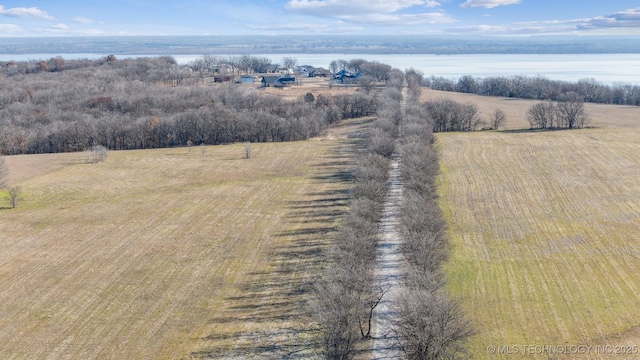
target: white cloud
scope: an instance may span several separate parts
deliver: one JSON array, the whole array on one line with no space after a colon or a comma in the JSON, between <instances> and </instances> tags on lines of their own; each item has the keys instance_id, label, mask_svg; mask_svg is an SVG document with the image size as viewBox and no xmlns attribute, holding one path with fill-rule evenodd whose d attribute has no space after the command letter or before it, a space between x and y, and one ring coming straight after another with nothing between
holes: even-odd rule
<instances>
[{"instance_id":1,"label":"white cloud","mask_svg":"<svg viewBox=\"0 0 640 360\"><path fill-rule=\"evenodd\" d=\"M73 20L75 22L83 24L89 24L94 22L92 19L84 17L74 17Z\"/></svg>"},{"instance_id":2,"label":"white cloud","mask_svg":"<svg viewBox=\"0 0 640 360\"><path fill-rule=\"evenodd\" d=\"M55 19L45 11L43 11L35 7L27 8L22 7L10 8L6 9L0 4L0 14L2 15L14 17L20 17L24 18L31 17L43 19L48 20L52 20Z\"/></svg>"},{"instance_id":3,"label":"white cloud","mask_svg":"<svg viewBox=\"0 0 640 360\"><path fill-rule=\"evenodd\" d=\"M289 23L291 24L267 25L246 25L247 28L256 30L277 31L308 31L314 33L349 33L361 31L365 28L359 27L353 27L335 26L335 24L330 25L322 24L296 23Z\"/></svg>"},{"instance_id":4,"label":"white cloud","mask_svg":"<svg viewBox=\"0 0 640 360\"><path fill-rule=\"evenodd\" d=\"M426 9L440 6L440 2L433 0L290 0L285 7L288 11L313 16L331 18L353 23L363 23L381 25L409 25L433 23L453 22L452 18L442 12L427 12ZM397 12L405 10L401 15ZM405 11L410 9L412 13Z\"/></svg>"},{"instance_id":5,"label":"white cloud","mask_svg":"<svg viewBox=\"0 0 640 360\"><path fill-rule=\"evenodd\" d=\"M614 13L604 16L600 16L589 19L582 20L579 28L587 30L589 29L604 28L640 28L640 6L639 8L631 9Z\"/></svg>"},{"instance_id":6,"label":"white cloud","mask_svg":"<svg viewBox=\"0 0 640 360\"><path fill-rule=\"evenodd\" d=\"M483 34L488 35L523 35L546 34L566 34L570 33L575 34L586 34L591 32L598 33L605 33L608 31L617 31L621 33L640 33L640 8L636 8L622 11L603 16L597 16L592 18L560 20L521 22L499 25L483 25L453 28L445 30L446 32L453 33Z\"/></svg>"},{"instance_id":7,"label":"white cloud","mask_svg":"<svg viewBox=\"0 0 640 360\"><path fill-rule=\"evenodd\" d=\"M439 2L431 0L290 0L285 7L291 11L313 15L327 16L331 17L343 14L353 14L392 13L404 9L416 6L431 7L439 6Z\"/></svg>"},{"instance_id":8,"label":"white cloud","mask_svg":"<svg viewBox=\"0 0 640 360\"><path fill-rule=\"evenodd\" d=\"M345 21L354 23L369 24L373 23L379 25L406 26L428 24L450 23L455 21L450 17L443 13L434 12L432 13L408 14L370 14L359 16L339 16L338 18Z\"/></svg>"},{"instance_id":9,"label":"white cloud","mask_svg":"<svg viewBox=\"0 0 640 360\"><path fill-rule=\"evenodd\" d=\"M50 26L50 29L57 30L67 30L70 28L66 25L61 23L59 24L58 24Z\"/></svg>"},{"instance_id":10,"label":"white cloud","mask_svg":"<svg viewBox=\"0 0 640 360\"><path fill-rule=\"evenodd\" d=\"M23 30L20 27L14 24L0 24L0 33L7 34L12 34L19 33Z\"/></svg>"},{"instance_id":11,"label":"white cloud","mask_svg":"<svg viewBox=\"0 0 640 360\"><path fill-rule=\"evenodd\" d=\"M474 7L493 8L499 6L518 4L522 1L520 0L468 0L463 4L462 3L461 8Z\"/></svg>"}]
</instances>

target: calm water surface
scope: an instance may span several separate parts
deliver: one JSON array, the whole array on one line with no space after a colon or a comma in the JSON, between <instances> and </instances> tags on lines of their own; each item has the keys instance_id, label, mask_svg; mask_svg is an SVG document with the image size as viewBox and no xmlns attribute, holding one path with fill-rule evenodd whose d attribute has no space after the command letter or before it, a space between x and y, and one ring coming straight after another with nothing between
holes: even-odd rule
<instances>
[{"instance_id":1,"label":"calm water surface","mask_svg":"<svg viewBox=\"0 0 640 360\"><path fill-rule=\"evenodd\" d=\"M276 64L284 57L295 57L300 65L309 65L327 68L332 60L361 58L371 61L378 61L403 70L413 68L421 71L428 76L434 75L454 79L468 74L476 77L521 75L532 76L540 75L552 79L571 81L589 78L608 84L625 83L640 85L640 54L512 54L430 55L426 54L408 55L386 54L382 55L366 54L255 54L255 56L268 57ZM18 55L0 54L0 62L15 60L48 59L56 55L46 54L24 54ZM105 56L108 54L64 54L63 58L71 59L78 58L88 58L93 59ZM203 55L178 55L174 57L178 63L185 64ZM121 58L138 56L126 55L115 55Z\"/></svg>"}]
</instances>

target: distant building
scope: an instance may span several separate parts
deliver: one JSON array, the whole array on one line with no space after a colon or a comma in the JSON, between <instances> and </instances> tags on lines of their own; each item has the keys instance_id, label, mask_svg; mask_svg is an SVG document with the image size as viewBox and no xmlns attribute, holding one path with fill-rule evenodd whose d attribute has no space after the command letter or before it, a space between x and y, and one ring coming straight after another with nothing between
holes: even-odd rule
<instances>
[{"instance_id":1,"label":"distant building","mask_svg":"<svg viewBox=\"0 0 640 360\"><path fill-rule=\"evenodd\" d=\"M295 83L295 77L287 75L281 76L263 76L261 80L261 87L282 87L289 86Z\"/></svg>"},{"instance_id":2,"label":"distant building","mask_svg":"<svg viewBox=\"0 0 640 360\"><path fill-rule=\"evenodd\" d=\"M275 82L281 77L279 76L263 76L261 80L261 87L276 87Z\"/></svg>"},{"instance_id":3,"label":"distant building","mask_svg":"<svg viewBox=\"0 0 640 360\"><path fill-rule=\"evenodd\" d=\"M244 84L254 84L254 77L249 75L243 75L238 78L237 83Z\"/></svg>"},{"instance_id":4,"label":"distant building","mask_svg":"<svg viewBox=\"0 0 640 360\"><path fill-rule=\"evenodd\" d=\"M296 72L300 74L301 77L311 77L311 71L312 73L315 69L313 66L307 65L296 66Z\"/></svg>"},{"instance_id":5,"label":"distant building","mask_svg":"<svg viewBox=\"0 0 640 360\"><path fill-rule=\"evenodd\" d=\"M294 85L296 80L295 77L288 75L282 75L277 81L275 81L281 83L283 86Z\"/></svg>"},{"instance_id":6,"label":"distant building","mask_svg":"<svg viewBox=\"0 0 640 360\"><path fill-rule=\"evenodd\" d=\"M263 66L262 66L257 69L257 72L260 73L267 73L265 74L272 73L281 73L284 71L279 65L275 64L271 64Z\"/></svg>"},{"instance_id":7,"label":"distant building","mask_svg":"<svg viewBox=\"0 0 640 360\"><path fill-rule=\"evenodd\" d=\"M351 83L358 79L359 75L360 77L360 72L354 74L345 70L340 71L334 75L334 81L344 83Z\"/></svg>"},{"instance_id":8,"label":"distant building","mask_svg":"<svg viewBox=\"0 0 640 360\"><path fill-rule=\"evenodd\" d=\"M314 70L309 73L309 77L328 77L332 76L331 70L330 72L329 70L322 68L315 68Z\"/></svg>"}]
</instances>

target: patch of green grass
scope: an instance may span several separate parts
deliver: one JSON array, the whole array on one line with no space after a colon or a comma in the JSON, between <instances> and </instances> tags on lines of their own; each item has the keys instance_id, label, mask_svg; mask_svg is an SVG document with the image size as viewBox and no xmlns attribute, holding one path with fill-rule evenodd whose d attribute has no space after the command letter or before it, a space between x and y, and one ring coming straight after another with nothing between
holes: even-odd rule
<instances>
[{"instance_id":1,"label":"patch of green grass","mask_svg":"<svg viewBox=\"0 0 640 360\"><path fill-rule=\"evenodd\" d=\"M479 334L471 340L471 351L478 358L485 358L487 346L519 344L547 345L562 344L600 344L602 339L625 333L640 325L640 305L637 294L640 290L637 234L640 228L640 167L628 164L640 150L638 129L591 129L573 132L517 134L487 132L438 135L442 156L442 173L438 182L441 205L448 224L453 247L450 259L446 266L449 293L460 297L469 316L476 325ZM637 341L634 334L623 341Z\"/></svg>"}]
</instances>

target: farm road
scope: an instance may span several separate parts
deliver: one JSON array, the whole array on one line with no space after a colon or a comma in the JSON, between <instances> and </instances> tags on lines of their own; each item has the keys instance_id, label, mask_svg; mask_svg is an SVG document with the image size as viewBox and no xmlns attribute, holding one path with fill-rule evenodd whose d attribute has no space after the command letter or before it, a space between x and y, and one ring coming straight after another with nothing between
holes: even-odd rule
<instances>
[{"instance_id":1,"label":"farm road","mask_svg":"<svg viewBox=\"0 0 640 360\"><path fill-rule=\"evenodd\" d=\"M400 293L402 266L401 241L399 221L399 214L404 192L404 188L401 181L400 162L402 155L402 137L401 134L396 140L395 150L392 156L390 173L389 175L387 196L379 229L379 239L377 259L374 271L374 282L387 292L375 309L373 320L373 340L372 359L401 359L402 355L397 338L393 329L394 313L394 305ZM405 90L402 97L406 97ZM400 123L400 133L402 128Z\"/></svg>"}]
</instances>

